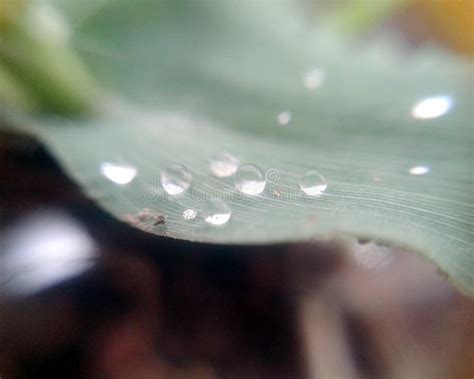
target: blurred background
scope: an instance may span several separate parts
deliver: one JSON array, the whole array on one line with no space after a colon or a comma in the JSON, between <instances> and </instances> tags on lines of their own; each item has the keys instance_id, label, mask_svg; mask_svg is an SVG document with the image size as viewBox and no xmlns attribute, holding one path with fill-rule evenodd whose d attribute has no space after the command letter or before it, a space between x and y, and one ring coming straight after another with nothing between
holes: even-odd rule
<instances>
[{"instance_id":1,"label":"blurred background","mask_svg":"<svg viewBox=\"0 0 474 379\"><path fill-rule=\"evenodd\" d=\"M0 143L0 378L206 378L426 379L474 379L474 302L457 291L433 264L415 254L375 242L346 238L326 243L261 246L231 246L198 244L148 235L114 219L88 200L36 140L2 132ZM398 35L408 55L428 44L435 44L455 54L471 59L474 51L474 2L469 0L356 1L332 0L317 2L303 1L309 17L323 17L362 43L385 33Z\"/></svg>"}]
</instances>

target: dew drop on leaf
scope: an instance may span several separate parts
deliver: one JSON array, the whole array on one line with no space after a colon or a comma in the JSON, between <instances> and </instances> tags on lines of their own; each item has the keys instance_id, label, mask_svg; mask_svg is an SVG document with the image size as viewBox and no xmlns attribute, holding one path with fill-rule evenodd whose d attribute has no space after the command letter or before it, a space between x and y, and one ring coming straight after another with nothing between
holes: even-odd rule
<instances>
[{"instance_id":1,"label":"dew drop on leaf","mask_svg":"<svg viewBox=\"0 0 474 379\"><path fill-rule=\"evenodd\" d=\"M188 169L184 166L179 164L173 164L161 173L160 177L160 181L163 188L169 195L178 195L183 193L191 186L192 176Z\"/></svg>"},{"instance_id":2,"label":"dew drop on leaf","mask_svg":"<svg viewBox=\"0 0 474 379\"><path fill-rule=\"evenodd\" d=\"M255 196L263 192L266 185L266 181L263 174L262 170L256 166L252 164L245 164L239 168L236 174L235 181L235 185L238 190L243 193L249 195Z\"/></svg>"},{"instance_id":3,"label":"dew drop on leaf","mask_svg":"<svg viewBox=\"0 0 474 379\"><path fill-rule=\"evenodd\" d=\"M183 211L182 215L185 220L191 220L195 219L197 215L197 211L191 208L188 208Z\"/></svg>"},{"instance_id":4,"label":"dew drop on leaf","mask_svg":"<svg viewBox=\"0 0 474 379\"><path fill-rule=\"evenodd\" d=\"M229 207L223 200L219 199L210 199L205 203L203 213L204 220L209 224L217 226L224 225L230 220L232 213Z\"/></svg>"},{"instance_id":5,"label":"dew drop on leaf","mask_svg":"<svg viewBox=\"0 0 474 379\"><path fill-rule=\"evenodd\" d=\"M303 77L303 82L306 88L310 90L313 90L320 86L323 82L325 78L325 74L323 70L316 68L318 69L313 69L305 73Z\"/></svg>"},{"instance_id":6,"label":"dew drop on leaf","mask_svg":"<svg viewBox=\"0 0 474 379\"><path fill-rule=\"evenodd\" d=\"M410 169L409 172L412 175L424 175L430 172L431 171L430 167L424 166L415 166Z\"/></svg>"},{"instance_id":7,"label":"dew drop on leaf","mask_svg":"<svg viewBox=\"0 0 474 379\"><path fill-rule=\"evenodd\" d=\"M221 152L216 154L211 158L210 162L209 167L213 175L217 177L228 177L234 175L237 171L240 165L240 161L235 157L228 153L225 152Z\"/></svg>"},{"instance_id":8,"label":"dew drop on leaf","mask_svg":"<svg viewBox=\"0 0 474 379\"><path fill-rule=\"evenodd\" d=\"M444 115L449 112L452 106L452 98L449 96L433 96L421 100L416 103L413 107L411 113L414 118L419 119L430 119L439 117Z\"/></svg>"},{"instance_id":9,"label":"dew drop on leaf","mask_svg":"<svg viewBox=\"0 0 474 379\"><path fill-rule=\"evenodd\" d=\"M300 188L306 195L316 197L322 195L327 188L327 183L324 177L314 170L310 170L305 173L301 178L299 184Z\"/></svg>"},{"instance_id":10,"label":"dew drop on leaf","mask_svg":"<svg viewBox=\"0 0 474 379\"><path fill-rule=\"evenodd\" d=\"M277 117L277 120L280 125L288 125L290 122L292 117L291 112L287 111L286 111L279 113Z\"/></svg>"},{"instance_id":11,"label":"dew drop on leaf","mask_svg":"<svg viewBox=\"0 0 474 379\"><path fill-rule=\"evenodd\" d=\"M127 184L133 181L137 174L137 169L130 165L123 163L103 162L100 167L101 172L106 178L115 183L122 185Z\"/></svg>"}]
</instances>

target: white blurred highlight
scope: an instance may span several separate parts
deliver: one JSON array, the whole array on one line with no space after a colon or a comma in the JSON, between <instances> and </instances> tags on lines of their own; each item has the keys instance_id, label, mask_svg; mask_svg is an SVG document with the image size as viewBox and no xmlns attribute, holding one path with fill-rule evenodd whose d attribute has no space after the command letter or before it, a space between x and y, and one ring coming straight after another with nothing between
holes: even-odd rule
<instances>
[{"instance_id":1,"label":"white blurred highlight","mask_svg":"<svg viewBox=\"0 0 474 379\"><path fill-rule=\"evenodd\" d=\"M429 167L425 166L415 166L410 169L409 172L412 175L424 175L430 172L431 170Z\"/></svg>"},{"instance_id":2,"label":"white blurred highlight","mask_svg":"<svg viewBox=\"0 0 474 379\"><path fill-rule=\"evenodd\" d=\"M452 98L449 96L435 96L433 97L425 98L416 103L412 109L411 113L414 118L419 119L430 119L439 117L449 112L452 106Z\"/></svg>"},{"instance_id":3,"label":"white blurred highlight","mask_svg":"<svg viewBox=\"0 0 474 379\"><path fill-rule=\"evenodd\" d=\"M135 177L137 173L137 169L129 165L106 162L101 164L101 171L103 175L113 182L117 184L121 184L121 185L130 183Z\"/></svg>"},{"instance_id":4,"label":"white blurred highlight","mask_svg":"<svg viewBox=\"0 0 474 379\"><path fill-rule=\"evenodd\" d=\"M73 219L62 213L54 211L48 211L35 214L7 231L1 242L2 248L0 255L0 266L1 270L0 283L0 291L8 295L29 295L43 290L84 273L94 265L97 257L96 248L92 240L88 235Z\"/></svg>"}]
</instances>

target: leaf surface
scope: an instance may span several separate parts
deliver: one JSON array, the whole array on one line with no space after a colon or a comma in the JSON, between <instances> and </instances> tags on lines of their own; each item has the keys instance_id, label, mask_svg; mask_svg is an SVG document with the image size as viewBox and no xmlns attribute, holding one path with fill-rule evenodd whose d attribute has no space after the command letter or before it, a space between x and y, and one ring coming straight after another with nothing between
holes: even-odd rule
<instances>
[{"instance_id":1,"label":"leaf surface","mask_svg":"<svg viewBox=\"0 0 474 379\"><path fill-rule=\"evenodd\" d=\"M90 69L110 91L102 103L100 115L85 119L10 116L10 123L37 135L92 198L115 216L151 233L195 241L242 244L308 240L344 234L375 238L420 251L435 262L464 292L474 295L473 120L472 74L463 62L431 49L412 56L403 56L401 52L382 43L370 47L351 44L305 18L301 8L283 2L141 1L104 1L92 11L75 1L59 3L75 17L73 42ZM209 159L218 152L228 152L242 162L257 165L268 178L264 193L248 197L236 189L233 177L217 178L209 170ZM191 187L183 194L171 197L162 188L159 175L172 164L186 165L192 176ZM216 227L204 221L209 198L222 198L233 213L226 225ZM300 178L311 169L323 175L328 186L321 196L307 196L299 187ZM116 184L103 174L104 162L136 169L136 176L127 184ZM284 126L278 120L278 114L289 111L292 119ZM199 212L193 221L182 217L187 208ZM432 99L424 109L416 106L424 99ZM161 214L167 222L155 224ZM431 117L444 106L444 114Z\"/></svg>"}]
</instances>

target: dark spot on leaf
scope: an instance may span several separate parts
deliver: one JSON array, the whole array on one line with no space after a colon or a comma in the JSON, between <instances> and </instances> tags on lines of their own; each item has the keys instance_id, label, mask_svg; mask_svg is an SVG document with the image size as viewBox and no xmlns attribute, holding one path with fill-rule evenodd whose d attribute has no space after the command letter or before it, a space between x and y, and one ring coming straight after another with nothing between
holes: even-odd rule
<instances>
[{"instance_id":1,"label":"dark spot on leaf","mask_svg":"<svg viewBox=\"0 0 474 379\"><path fill-rule=\"evenodd\" d=\"M156 217L154 223L155 227L157 225L162 225L166 223L165 217L163 215L159 215L157 216Z\"/></svg>"}]
</instances>

